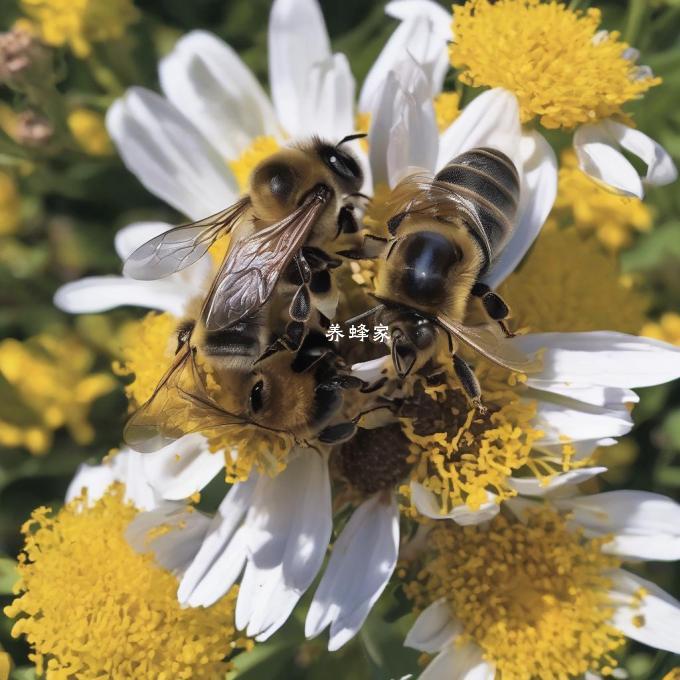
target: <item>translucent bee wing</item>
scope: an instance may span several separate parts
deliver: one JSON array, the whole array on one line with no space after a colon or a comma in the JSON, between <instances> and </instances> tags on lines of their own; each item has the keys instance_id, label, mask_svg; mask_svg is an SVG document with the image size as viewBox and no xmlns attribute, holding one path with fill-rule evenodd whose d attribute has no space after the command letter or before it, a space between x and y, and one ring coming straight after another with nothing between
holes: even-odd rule
<instances>
[{"instance_id":1,"label":"translucent bee wing","mask_svg":"<svg viewBox=\"0 0 680 680\"><path fill-rule=\"evenodd\" d=\"M539 371L542 366L541 360L534 355L529 356L518 350L502 333L495 323L488 323L472 326L467 326L444 316L438 316L437 321L445 330L490 361L509 370L525 373L531 373Z\"/></svg>"},{"instance_id":2,"label":"translucent bee wing","mask_svg":"<svg viewBox=\"0 0 680 680\"><path fill-rule=\"evenodd\" d=\"M296 253L304 244L311 230L325 209L330 198L330 190L322 187L311 194L300 207L284 219L234 243L216 277L204 304L202 320L207 330L219 330L231 326L242 318L256 312L270 297L282 272Z\"/></svg>"},{"instance_id":3,"label":"translucent bee wing","mask_svg":"<svg viewBox=\"0 0 680 680\"><path fill-rule=\"evenodd\" d=\"M245 425L246 421L222 409L208 394L195 365L194 351L187 342L176 356L172 364L157 386L152 395L129 419L124 430L124 440L134 450L144 453L153 452L168 445L186 434L233 425Z\"/></svg>"},{"instance_id":4,"label":"translucent bee wing","mask_svg":"<svg viewBox=\"0 0 680 680\"><path fill-rule=\"evenodd\" d=\"M250 204L249 198L245 197L233 205L218 213L197 222L179 226L161 234L144 243L131 254L126 261L123 268L124 275L137 280L153 280L162 278L185 268L199 260L219 237L229 232L243 217Z\"/></svg>"}]
</instances>

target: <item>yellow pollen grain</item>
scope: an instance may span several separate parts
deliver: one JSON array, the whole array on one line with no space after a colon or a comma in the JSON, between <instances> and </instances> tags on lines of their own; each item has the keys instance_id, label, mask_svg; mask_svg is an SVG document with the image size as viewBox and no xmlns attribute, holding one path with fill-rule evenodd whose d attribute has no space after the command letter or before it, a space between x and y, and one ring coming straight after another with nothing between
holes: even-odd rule
<instances>
[{"instance_id":1,"label":"yellow pollen grain","mask_svg":"<svg viewBox=\"0 0 680 680\"><path fill-rule=\"evenodd\" d=\"M510 306L515 328L526 328L532 332L559 332L611 330L636 334L644 324L648 302L642 294L622 284L616 257L596 247L573 229L558 228L553 221L546 225L519 269L512 273L499 291Z\"/></svg>"},{"instance_id":2,"label":"yellow pollen grain","mask_svg":"<svg viewBox=\"0 0 680 680\"><path fill-rule=\"evenodd\" d=\"M573 128L580 124L598 121L621 113L624 103L638 98L650 88L660 83L662 79L640 74L637 66L623 56L628 45L620 40L617 32L599 34L601 12L593 7L584 12L572 11L562 2L533 0L469 0L465 4L454 6L455 39L450 48L450 59L453 66L460 70L458 77L463 83L476 87L484 86L505 88L516 95L520 104L522 121L527 122L537 117L545 128Z\"/></svg>"},{"instance_id":3,"label":"yellow pollen grain","mask_svg":"<svg viewBox=\"0 0 680 680\"><path fill-rule=\"evenodd\" d=\"M250 649L252 643L237 634L234 624L235 588L210 608L181 608L176 598L177 580L173 575L156 566L150 554L142 555L133 551L124 538L125 529L138 511L122 502L122 487L114 487L91 508L82 498L72 501L56 514L46 508L38 508L24 526L25 546L19 557L20 579L15 587L16 599L5 610L6 616L16 619L12 632L13 637L25 636L32 650L30 657L38 673L50 680L65 680L70 677L154 680L163 679L210 679L223 676L231 668L227 658L236 650Z\"/></svg>"},{"instance_id":4,"label":"yellow pollen grain","mask_svg":"<svg viewBox=\"0 0 680 680\"><path fill-rule=\"evenodd\" d=\"M73 136L80 147L87 153L94 156L104 156L113 153L113 147L105 126L104 119L102 115L94 111L83 108L77 108L69 113L67 119L68 126Z\"/></svg>"},{"instance_id":5,"label":"yellow pollen grain","mask_svg":"<svg viewBox=\"0 0 680 680\"><path fill-rule=\"evenodd\" d=\"M450 124L456 120L460 114L460 97L458 93L454 92L442 92L435 97L433 102L437 126L441 133L448 128Z\"/></svg>"},{"instance_id":6,"label":"yellow pollen grain","mask_svg":"<svg viewBox=\"0 0 680 680\"><path fill-rule=\"evenodd\" d=\"M21 8L38 28L42 39L47 45L58 46L68 45L75 55L80 58L88 57L92 50L92 43L117 40L123 37L128 26L139 18L139 12L134 6L132 0L21 0Z\"/></svg>"},{"instance_id":7,"label":"yellow pollen grain","mask_svg":"<svg viewBox=\"0 0 680 680\"><path fill-rule=\"evenodd\" d=\"M176 331L178 320L170 314L151 312L139 321L130 323L122 332L122 361L114 363L113 368L115 373L122 376L134 376L133 381L124 388L133 405L139 406L150 398L163 375L170 365L176 346Z\"/></svg>"},{"instance_id":8,"label":"yellow pollen grain","mask_svg":"<svg viewBox=\"0 0 680 680\"><path fill-rule=\"evenodd\" d=\"M237 159L229 161L228 164L236 178L240 191L244 192L248 190L250 177L252 172L259 163L279 150L280 147L278 142L273 136L259 136L254 139L252 143Z\"/></svg>"},{"instance_id":9,"label":"yellow pollen grain","mask_svg":"<svg viewBox=\"0 0 680 680\"><path fill-rule=\"evenodd\" d=\"M368 112L358 112L355 117L355 128L358 133L368 134L370 128L371 118L371 114ZM368 152L369 148L368 139L367 137L360 140L360 144L364 152Z\"/></svg>"},{"instance_id":10,"label":"yellow pollen grain","mask_svg":"<svg viewBox=\"0 0 680 680\"><path fill-rule=\"evenodd\" d=\"M461 390L451 379L435 390L416 385L411 402L416 405L403 412L402 430L411 443L408 462L412 464L411 479L420 483L437 497L443 514L463 504L475 511L488 501L488 492L496 494L498 503L517 495L510 483L510 476L522 470L544 482L557 472L570 467L568 452L553 457L533 450L534 444L543 434L533 423L536 408L533 402L522 400L506 371L479 362L475 370L482 386L487 415L482 415L469 405Z\"/></svg>"},{"instance_id":11,"label":"yellow pollen grain","mask_svg":"<svg viewBox=\"0 0 680 680\"><path fill-rule=\"evenodd\" d=\"M553 212L553 216L563 224L572 225L579 231L586 235L593 234L606 249L614 253L631 246L635 235L650 231L652 227L652 210L638 198L621 196L605 189L580 170L574 151L564 151L561 157L558 192Z\"/></svg>"},{"instance_id":12,"label":"yellow pollen grain","mask_svg":"<svg viewBox=\"0 0 680 680\"><path fill-rule=\"evenodd\" d=\"M614 608L607 595L611 584L606 572L619 566L619 559L601 552L607 538L587 540L581 532L569 530L564 519L546 506L529 512L525 523L499 514L487 527L461 527L451 523L437 523L427 538L430 552L415 580L406 585L407 593L419 609L442 597L450 604L452 614L463 626L462 642L472 641L481 647L485 659L494 665L502 680L526 680L530 678L557 680L582 676L586 671L607 674L617 665L612 653L624 643L624 636L609 624Z\"/></svg>"}]
</instances>

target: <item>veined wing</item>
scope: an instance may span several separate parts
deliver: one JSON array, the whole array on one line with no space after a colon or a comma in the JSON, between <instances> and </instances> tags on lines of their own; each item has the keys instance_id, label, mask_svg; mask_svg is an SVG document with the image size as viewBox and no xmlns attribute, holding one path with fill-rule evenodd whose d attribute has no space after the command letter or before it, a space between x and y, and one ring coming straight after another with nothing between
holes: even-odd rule
<instances>
[{"instance_id":1,"label":"veined wing","mask_svg":"<svg viewBox=\"0 0 680 680\"><path fill-rule=\"evenodd\" d=\"M458 339L493 363L513 371L525 373L532 373L541 370L541 360L534 356L529 356L516 349L493 323L488 323L472 326L468 326L454 321L447 317L438 316L437 320L442 327Z\"/></svg>"},{"instance_id":2,"label":"veined wing","mask_svg":"<svg viewBox=\"0 0 680 680\"><path fill-rule=\"evenodd\" d=\"M219 330L227 327L259 309L270 297L281 273L305 242L312 228L325 209L331 196L330 190L322 185L311 193L299 208L282 220L234 243L219 271L204 304L203 313L203 322L207 330Z\"/></svg>"},{"instance_id":3,"label":"veined wing","mask_svg":"<svg viewBox=\"0 0 680 680\"><path fill-rule=\"evenodd\" d=\"M220 212L196 222L176 227L149 240L134 251L124 263L123 274L137 280L153 280L162 278L185 268L199 260L219 237L230 232L233 228L244 216L250 204L250 198L244 197L234 204Z\"/></svg>"},{"instance_id":4,"label":"veined wing","mask_svg":"<svg viewBox=\"0 0 680 680\"><path fill-rule=\"evenodd\" d=\"M125 426L124 439L130 447L143 453L152 452L164 447L187 434L225 426L246 424L245 420L224 410L209 396L195 364L194 350L188 342L179 351L170 367L159 383L151 397L132 415Z\"/></svg>"}]
</instances>

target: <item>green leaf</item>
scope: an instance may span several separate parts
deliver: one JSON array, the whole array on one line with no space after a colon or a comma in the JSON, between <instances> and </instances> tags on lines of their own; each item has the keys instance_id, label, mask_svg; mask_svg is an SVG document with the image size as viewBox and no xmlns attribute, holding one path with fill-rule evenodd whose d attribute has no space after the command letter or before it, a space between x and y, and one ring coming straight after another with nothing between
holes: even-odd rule
<instances>
[{"instance_id":1,"label":"green leaf","mask_svg":"<svg viewBox=\"0 0 680 680\"><path fill-rule=\"evenodd\" d=\"M0 595L12 594L14 585L19 577L17 570L17 563L13 558L7 557L0 557Z\"/></svg>"}]
</instances>

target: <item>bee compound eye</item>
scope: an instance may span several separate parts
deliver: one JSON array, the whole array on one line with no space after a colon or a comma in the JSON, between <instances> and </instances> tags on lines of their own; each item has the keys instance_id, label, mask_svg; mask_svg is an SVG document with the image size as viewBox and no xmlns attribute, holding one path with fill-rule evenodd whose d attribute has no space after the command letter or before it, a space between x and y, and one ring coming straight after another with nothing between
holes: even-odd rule
<instances>
[{"instance_id":1,"label":"bee compound eye","mask_svg":"<svg viewBox=\"0 0 680 680\"><path fill-rule=\"evenodd\" d=\"M253 413L257 413L261 411L264 405L264 384L263 380L259 380L253 387L251 391L249 400L250 404L250 408Z\"/></svg>"}]
</instances>

